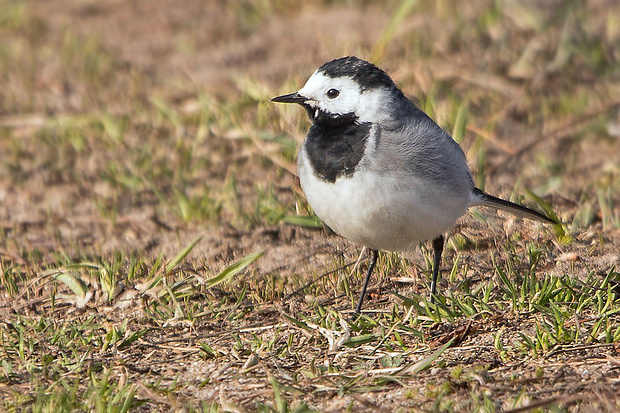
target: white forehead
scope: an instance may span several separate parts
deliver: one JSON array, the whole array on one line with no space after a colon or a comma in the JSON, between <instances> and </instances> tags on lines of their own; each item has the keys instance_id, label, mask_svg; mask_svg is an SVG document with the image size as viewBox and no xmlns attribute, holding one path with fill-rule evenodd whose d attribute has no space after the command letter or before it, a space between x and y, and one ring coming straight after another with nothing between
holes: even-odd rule
<instances>
[{"instance_id":1,"label":"white forehead","mask_svg":"<svg viewBox=\"0 0 620 413\"><path fill-rule=\"evenodd\" d=\"M357 83L350 77L341 77L333 78L328 76L321 72L316 71L308 80L299 93L304 96L315 99L322 99L328 90L333 88L338 89L341 93L345 91L349 93L361 94L361 89Z\"/></svg>"},{"instance_id":2,"label":"white forehead","mask_svg":"<svg viewBox=\"0 0 620 413\"><path fill-rule=\"evenodd\" d=\"M350 77L344 76L332 78L317 70L308 80L304 86L299 90L299 94L308 98L308 104L313 107L317 107L329 113L338 114L342 114L355 113L360 122L378 122L390 116L386 108L391 99L389 91L384 88L375 88L362 91L358 83ZM335 89L339 91L339 96L333 99L329 99L326 94L331 89Z\"/></svg>"}]
</instances>

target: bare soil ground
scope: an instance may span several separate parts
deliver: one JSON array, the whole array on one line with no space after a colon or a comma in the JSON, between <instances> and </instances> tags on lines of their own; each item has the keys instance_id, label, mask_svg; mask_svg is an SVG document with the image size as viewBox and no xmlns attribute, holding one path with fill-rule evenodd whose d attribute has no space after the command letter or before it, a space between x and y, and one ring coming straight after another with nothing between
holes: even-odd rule
<instances>
[{"instance_id":1,"label":"bare soil ground","mask_svg":"<svg viewBox=\"0 0 620 413\"><path fill-rule=\"evenodd\" d=\"M620 98L620 9L613 1L494 4L490 2L321 2L302 4L267 2L72 1L63 3L1 0L0 35L0 275L0 404L5 410L282 411L615 411L620 410L620 283ZM477 184L496 195L551 207L566 224L561 232L482 209L464 217L450 235L443 262L445 303L434 311L427 310L428 250L383 255L362 320L349 321L361 273L348 274L361 249L322 229L290 224L291 217L310 213L294 175L294 153L309 124L301 110L274 108L267 98L296 89L323 62L348 53L375 60L416 101L459 140L469 158ZM237 273L233 263L259 251L264 254ZM525 187L542 197L526 196Z\"/></svg>"}]
</instances>

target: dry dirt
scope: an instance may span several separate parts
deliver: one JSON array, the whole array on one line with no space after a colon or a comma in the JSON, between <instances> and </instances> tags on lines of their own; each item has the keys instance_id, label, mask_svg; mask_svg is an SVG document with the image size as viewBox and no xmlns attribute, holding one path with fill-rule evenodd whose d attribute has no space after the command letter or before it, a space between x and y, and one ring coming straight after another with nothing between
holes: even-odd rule
<instances>
[{"instance_id":1,"label":"dry dirt","mask_svg":"<svg viewBox=\"0 0 620 413\"><path fill-rule=\"evenodd\" d=\"M238 78L255 79L278 94L293 75L299 85L314 66L346 51L356 53L371 49L393 15L378 4L362 7L313 5L306 3L283 13L254 20L245 2L204 1L179 4L161 0L96 2L83 0L63 3L32 1L26 12L46 26L45 35L59 40L66 29L81 36L96 35L107 52L123 65L118 69L138 78L143 86L159 92L181 109L196 99L188 94L189 88L230 101L243 98ZM0 255L9 262L29 267L26 251L36 251L42 262L53 264L59 255L111 256L119 250L155 259L160 253L169 258L198 236L204 237L189 256L193 268L216 270L251 252L264 249L266 255L254 265L246 281L275 277L292 292L287 276L304 274L309 280L334 267L334 261L355 261L360 248L321 230L294 228L283 224L242 230L224 224L217 226L186 224L158 207L158 199L152 192L117 200L120 207L115 223L102 218L95 199L104 198L110 189L98 180L104 163L119 153L104 153L81 159L67 155L67 162L78 162L83 180L71 175L48 175L44 165L24 163L21 172L0 178L0 225L7 240L0 245ZM457 399L452 408L459 412L471 408L467 396L474 391L496 400L512 400L522 392L526 399L570 405L586 400L582 411L617 410L616 394L620 387L618 344L564 347L543 357L503 361L493 344L493 335L502 330L507 344L517 339L515 326L533 321L534 314L503 314L488 320L479 318L443 325L429 341L436 346L445 342L442 337L459 337L459 345L448 352L442 364L380 391L347 392L337 380L300 378L299 395L288 389L294 401L301 400L323 411L393 411L399 408L433 410L432 400L446 382L463 395L463 404ZM360 365L360 356L349 349L327 356L324 340L300 333L282 315L296 313L308 307L300 293L284 304L265 305L234 326L239 337L258 333L265 342L289 331L295 332L295 346L308 352L277 358L258 352L255 365L247 366L249 356L235 353L229 323L202 317L189 327L180 322L153 329L152 334L127 350L98 356L92 362L122 364L121 374L139 384L139 396L153 400L145 409L179 409L185 401L216 400L229 410L253 410L256 401L273 402L273 388L265 377L273 375L282 380L315 363L336 364L343 370ZM575 185L561 193L546 194L545 199L568 222L593 193L586 188L607 176L616 181L620 149L618 139L600 141L597 146L572 142L566 155L566 140L574 131L568 118L540 124L540 130L525 130L514 117L507 117L496 135L507 147L518 148L557 129L560 133L516 158L491 145L486 154L489 167L487 191L509 197L516 176L533 186L541 183L529 167L536 163L537 150L551 158L571 155L581 163L564 178ZM488 255L503 248L504 241L523 234L519 246L531 241L546 245L550 254L542 258L538 270L560 275L569 272L582 279L592 272L603 277L620 262L620 230L611 228L604 231L599 217L567 247L556 242L550 231L486 211L489 221L484 223L468 215L455 230L476 244L460 255L460 264L476 269L473 283L494 272ZM277 182L278 198L291 204L298 189L294 176L271 165L253 170L260 153L233 139L206 142L201 155L216 154L203 178L216 182L235 170L241 192L251 192L255 180ZM17 119L12 133L24 135L24 151L34 153L39 149L29 136L39 120L90 112L89 100L59 82L52 68L43 68L31 114L21 118L9 113L0 113L3 122ZM480 80L471 75L476 64L456 55L453 62L433 70L433 61L421 62L421 68L387 67L397 82L416 79L416 89L406 91L412 95L429 91L432 79L456 79L456 89L472 87ZM388 304L400 301L389 292L425 294L422 286L392 280L401 274L382 274L372 286L368 310L391 308ZM15 303L4 303L2 312L8 317L46 313L32 301L23 296ZM111 322L140 315L140 307L90 309ZM148 389L145 377L190 384L174 391L174 397ZM459 380L450 376L452 368L462 366L484 366L486 370L473 380ZM131 100L102 101L98 110L132 115ZM404 255L412 262L409 278L423 277L417 273L424 268L424 255L419 251ZM349 311L351 304L347 298L326 295L321 298L335 310ZM216 359L204 359L195 351L204 340L223 353ZM409 20L403 31L433 24L416 17ZM519 88L500 79L496 86L513 95ZM49 316L87 316L61 307ZM472 45L472 54L486 61L482 45ZM387 52L392 57L408 47L398 44ZM452 263L456 252L448 247L444 263ZM514 99L515 112L521 113L523 103ZM418 338L402 336L414 348ZM141 135L129 135L130 144L138 142ZM464 147L474 146L473 139L465 139ZM366 364L368 371L382 366ZM249 13L244 21L237 13ZM440 50L435 60L444 61ZM407 362L416 362L415 353Z\"/></svg>"}]
</instances>

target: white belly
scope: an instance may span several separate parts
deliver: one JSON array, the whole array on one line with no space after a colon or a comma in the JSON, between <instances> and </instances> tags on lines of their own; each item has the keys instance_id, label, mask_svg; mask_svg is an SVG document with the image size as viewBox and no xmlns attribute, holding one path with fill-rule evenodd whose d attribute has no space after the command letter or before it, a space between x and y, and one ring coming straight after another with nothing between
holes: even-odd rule
<instances>
[{"instance_id":1,"label":"white belly","mask_svg":"<svg viewBox=\"0 0 620 413\"><path fill-rule=\"evenodd\" d=\"M318 217L336 233L358 244L377 250L402 251L413 249L419 242L435 238L453 227L457 219L464 214L470 202L469 194L451 194L437 186L437 182L432 183L418 180L414 177L400 178L392 178L367 171L358 171L351 177L342 177L331 183L318 178L313 173L306 159L299 159L300 183L310 205Z\"/></svg>"}]
</instances>

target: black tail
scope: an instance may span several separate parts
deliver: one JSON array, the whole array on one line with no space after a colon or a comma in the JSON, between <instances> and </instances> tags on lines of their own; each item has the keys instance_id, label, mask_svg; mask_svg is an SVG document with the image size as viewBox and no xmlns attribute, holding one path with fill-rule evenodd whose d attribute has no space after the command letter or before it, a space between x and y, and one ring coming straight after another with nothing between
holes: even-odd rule
<instances>
[{"instance_id":1,"label":"black tail","mask_svg":"<svg viewBox=\"0 0 620 413\"><path fill-rule=\"evenodd\" d=\"M475 201L472 205L484 205L507 211L519 217L525 218L551 224L560 224L556 219L551 218L536 211L520 205L501 199L485 193L478 188L474 188L473 193L475 197Z\"/></svg>"}]
</instances>

